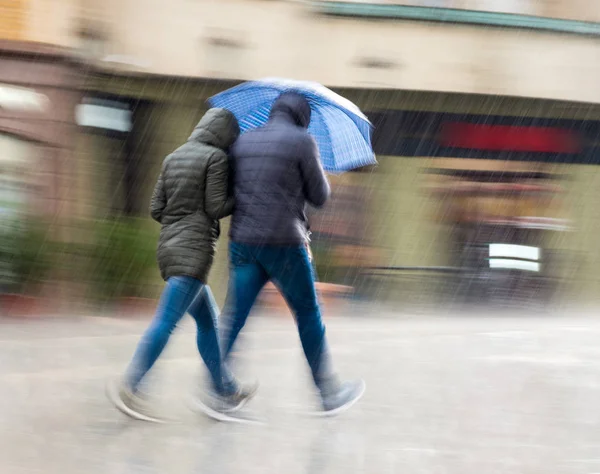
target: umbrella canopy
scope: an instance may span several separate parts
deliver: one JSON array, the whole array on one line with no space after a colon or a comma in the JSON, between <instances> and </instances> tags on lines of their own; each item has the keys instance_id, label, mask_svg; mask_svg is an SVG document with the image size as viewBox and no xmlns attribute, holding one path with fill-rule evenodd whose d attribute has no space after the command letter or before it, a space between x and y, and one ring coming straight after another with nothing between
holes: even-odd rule
<instances>
[{"instance_id":1,"label":"umbrella canopy","mask_svg":"<svg viewBox=\"0 0 600 474\"><path fill-rule=\"evenodd\" d=\"M237 117L242 133L266 124L273 104L281 93L291 91L301 94L308 100L311 108L311 120L308 131L316 140L324 169L330 172L342 172L376 163L371 143L372 124L355 104L318 83L274 78L244 83L216 95L209 99L210 106L228 109Z\"/></svg>"}]
</instances>

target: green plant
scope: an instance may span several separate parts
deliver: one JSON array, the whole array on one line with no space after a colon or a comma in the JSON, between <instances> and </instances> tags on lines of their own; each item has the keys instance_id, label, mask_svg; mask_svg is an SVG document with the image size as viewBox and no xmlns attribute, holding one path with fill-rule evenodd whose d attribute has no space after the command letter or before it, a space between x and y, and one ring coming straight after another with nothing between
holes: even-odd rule
<instances>
[{"instance_id":1,"label":"green plant","mask_svg":"<svg viewBox=\"0 0 600 474\"><path fill-rule=\"evenodd\" d=\"M41 219L30 218L23 220L6 223L0 230L0 291L4 292L33 294L37 291L53 266L52 253L54 242L50 237L49 226Z\"/></svg>"},{"instance_id":2,"label":"green plant","mask_svg":"<svg viewBox=\"0 0 600 474\"><path fill-rule=\"evenodd\" d=\"M111 300L127 297L144 297L151 294L149 282L151 273L156 267L155 252L157 238L155 232L149 230L147 221L139 219L128 218L99 221L95 222L94 241L90 251L91 262L90 269L90 274L93 284L94 294L98 299Z\"/></svg>"},{"instance_id":3,"label":"green plant","mask_svg":"<svg viewBox=\"0 0 600 474\"><path fill-rule=\"evenodd\" d=\"M8 293L14 291L14 287L16 286L16 275L12 263L16 252L15 248L17 241L13 226L3 225L0 228L0 293Z\"/></svg>"}]
</instances>

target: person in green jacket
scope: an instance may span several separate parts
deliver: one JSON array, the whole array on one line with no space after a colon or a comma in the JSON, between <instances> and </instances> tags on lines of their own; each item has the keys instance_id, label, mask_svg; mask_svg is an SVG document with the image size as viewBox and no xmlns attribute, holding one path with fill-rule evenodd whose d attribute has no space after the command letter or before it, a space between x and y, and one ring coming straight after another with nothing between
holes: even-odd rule
<instances>
[{"instance_id":1,"label":"person in green jacket","mask_svg":"<svg viewBox=\"0 0 600 474\"><path fill-rule=\"evenodd\" d=\"M239 127L236 119L229 111L222 109L210 109L199 122L187 142L165 158L151 201L151 217L161 225L157 256L161 275L166 282L155 316L140 342L123 380L109 384L108 395L117 408L133 418L149 421L160 421L150 413L139 390L140 384L162 352L176 326L186 312L190 313L197 325L197 344L199 352L210 373L212 385L210 406L203 403L198 405L209 415L214 417L239 410L256 392L255 386L242 387L223 366L217 333L218 309L210 288L206 283L215 253L216 242L220 233L219 220L231 214L233 207L233 198L229 188L229 162L227 152L239 135Z\"/></svg>"}]
</instances>

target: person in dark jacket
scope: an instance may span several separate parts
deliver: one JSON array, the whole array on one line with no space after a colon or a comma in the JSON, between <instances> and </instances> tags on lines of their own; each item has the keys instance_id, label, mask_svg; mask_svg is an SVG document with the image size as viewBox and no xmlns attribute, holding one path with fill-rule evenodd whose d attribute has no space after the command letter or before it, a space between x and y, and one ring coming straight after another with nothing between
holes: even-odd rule
<instances>
[{"instance_id":1,"label":"person in dark jacket","mask_svg":"<svg viewBox=\"0 0 600 474\"><path fill-rule=\"evenodd\" d=\"M132 417L149 421L156 421L139 395L140 383L161 354L172 332L187 310L197 323L197 347L210 373L215 398L219 401L220 411L235 411L254 393L254 388L242 387L224 370L216 329L218 309L210 289L206 283L215 253L216 242L219 236L219 220L231 214L234 202L229 190L229 163L227 151L239 134L239 127L234 115L223 109L211 109L202 118L186 143L165 158L151 201L151 217L161 225L157 255L160 272L166 284L154 319L141 340L121 385L111 384L109 396L119 409Z\"/></svg>"},{"instance_id":2,"label":"person in dark jacket","mask_svg":"<svg viewBox=\"0 0 600 474\"><path fill-rule=\"evenodd\" d=\"M269 121L265 126L246 133L237 140L231 151L233 159L235 208L233 212L230 231L230 281L222 334L222 348L225 358L229 355L259 293L267 281L272 281L283 295L295 316L304 352L311 370L314 381L320 391L323 409L327 414L334 414L349 407L361 397L365 387L363 381L341 383L333 371L327 349L326 339L315 287L315 279L309 248L309 231L306 213L306 204L321 208L330 196L330 187L321 164L317 144L307 131L311 115L310 105L302 95L288 92L281 95L273 105Z\"/></svg>"}]
</instances>

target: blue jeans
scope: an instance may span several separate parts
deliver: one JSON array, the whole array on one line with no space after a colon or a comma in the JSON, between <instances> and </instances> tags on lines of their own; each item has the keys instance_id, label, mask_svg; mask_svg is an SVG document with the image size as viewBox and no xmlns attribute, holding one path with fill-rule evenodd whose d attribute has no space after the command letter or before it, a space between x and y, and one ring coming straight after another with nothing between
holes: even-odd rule
<instances>
[{"instance_id":1,"label":"blue jeans","mask_svg":"<svg viewBox=\"0 0 600 474\"><path fill-rule=\"evenodd\" d=\"M228 357L240 332L243 327L260 291L268 281L272 281L285 298L295 317L303 350L316 385L320 388L323 381L331 376L325 331L316 294L314 270L305 246L257 246L231 242L229 247L230 255L230 280L221 336L224 359Z\"/></svg>"},{"instance_id":2,"label":"blue jeans","mask_svg":"<svg viewBox=\"0 0 600 474\"><path fill-rule=\"evenodd\" d=\"M137 390L141 381L154 364L164 349L172 332L186 312L190 313L197 325L197 346L200 354L210 373L214 388L218 393L226 394L235 390L234 384L223 367L217 333L217 320L219 310L209 286L194 278L185 276L178 276L169 278L163 291L156 313L155 317L143 336L138 346L127 372L126 381L133 391Z\"/></svg>"}]
</instances>

